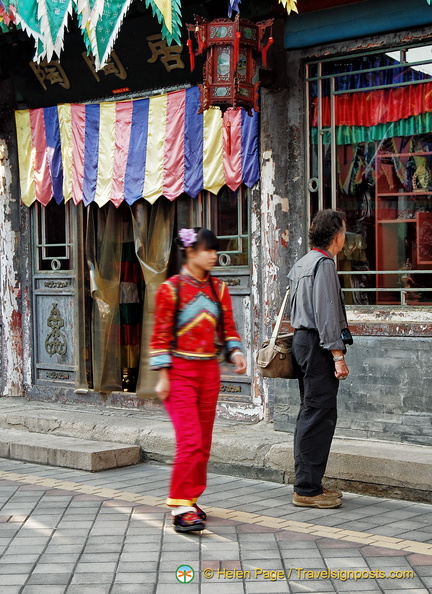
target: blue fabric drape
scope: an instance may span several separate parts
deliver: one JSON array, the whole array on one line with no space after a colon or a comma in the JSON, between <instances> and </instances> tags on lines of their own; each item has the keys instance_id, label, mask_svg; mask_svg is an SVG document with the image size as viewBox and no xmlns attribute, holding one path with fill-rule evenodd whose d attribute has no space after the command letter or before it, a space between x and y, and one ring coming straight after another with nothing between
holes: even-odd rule
<instances>
[{"instance_id":1,"label":"blue fabric drape","mask_svg":"<svg viewBox=\"0 0 432 594\"><path fill-rule=\"evenodd\" d=\"M260 178L259 161L259 146L258 142L259 130L259 117L257 112L253 111L251 116L248 115L244 110L242 113L242 128L243 128L241 152L243 176L243 182L251 189Z\"/></svg>"},{"instance_id":2,"label":"blue fabric drape","mask_svg":"<svg viewBox=\"0 0 432 594\"><path fill-rule=\"evenodd\" d=\"M408 64L404 64L395 68L388 68L399 64L398 61L385 54L368 57L360 57L355 59L323 63L323 68L322 73L327 76L340 75L335 77L335 91L344 91L388 85L397 85L401 83L430 79L430 75L413 68ZM324 96L330 95L330 85L328 80L323 80L322 91ZM312 97L317 97L317 81L311 82L311 91ZM371 72L370 70L376 68L383 68L380 70ZM352 72L358 72L355 74L349 74Z\"/></svg>"},{"instance_id":3,"label":"blue fabric drape","mask_svg":"<svg viewBox=\"0 0 432 594\"><path fill-rule=\"evenodd\" d=\"M185 122L184 156L185 160L185 172L184 189L187 194L195 198L203 187L204 183L203 176L203 115L198 113L200 105L200 93L198 87L194 87L189 89L186 95Z\"/></svg>"},{"instance_id":4,"label":"blue fabric drape","mask_svg":"<svg viewBox=\"0 0 432 594\"><path fill-rule=\"evenodd\" d=\"M84 168L83 191L83 201L86 206L90 203L94 201L96 190L98 170L99 138L99 118L100 108L99 104L90 104L86 106L85 133Z\"/></svg>"},{"instance_id":5,"label":"blue fabric drape","mask_svg":"<svg viewBox=\"0 0 432 594\"><path fill-rule=\"evenodd\" d=\"M146 167L147 140L149 109L149 99L136 100L133 104L132 121L129 151L125 175L125 200L128 204L132 204L143 196L145 171Z\"/></svg>"},{"instance_id":6,"label":"blue fabric drape","mask_svg":"<svg viewBox=\"0 0 432 594\"><path fill-rule=\"evenodd\" d=\"M47 147L49 147L48 154L48 158L50 161L50 167L53 191L53 196L56 203L59 204L63 201L63 171L60 132L57 108L57 106L52 107L44 108L44 120L45 126Z\"/></svg>"}]
</instances>

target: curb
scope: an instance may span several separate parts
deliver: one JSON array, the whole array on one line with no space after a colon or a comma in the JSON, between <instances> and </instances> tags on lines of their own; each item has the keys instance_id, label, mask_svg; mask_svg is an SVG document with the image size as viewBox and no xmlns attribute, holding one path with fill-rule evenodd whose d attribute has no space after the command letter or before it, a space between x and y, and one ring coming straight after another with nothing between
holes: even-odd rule
<instances>
[{"instance_id":1,"label":"curb","mask_svg":"<svg viewBox=\"0 0 432 594\"><path fill-rule=\"evenodd\" d=\"M174 433L169 419L161 412L146 410L131 410L28 401L22 398L0 398L0 429L11 429L26 432L75 438L79 439L140 446L145 460L167 463L171 463L174 452ZM431 448L425 446L360 439L348 439L334 437L326 474L327 484L352 492L432 503L432 463ZM209 466L211 472L246 478L267 480L279 483L293 483L294 471L292 445L292 434L275 431L273 425L264 421L252 425L229 421L217 421L215 425L212 450Z\"/></svg>"}]
</instances>

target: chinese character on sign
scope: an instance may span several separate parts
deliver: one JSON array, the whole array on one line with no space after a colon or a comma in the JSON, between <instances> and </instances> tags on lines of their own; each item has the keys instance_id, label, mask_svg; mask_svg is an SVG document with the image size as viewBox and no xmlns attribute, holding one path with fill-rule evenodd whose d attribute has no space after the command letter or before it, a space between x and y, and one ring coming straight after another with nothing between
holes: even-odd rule
<instances>
[{"instance_id":1,"label":"chinese character on sign","mask_svg":"<svg viewBox=\"0 0 432 594\"><path fill-rule=\"evenodd\" d=\"M52 85L58 84L66 89L70 89L70 82L63 68L58 60L52 60L49 62L45 59L39 63L31 62L29 64L44 90L46 91L47 87L45 83L47 81Z\"/></svg>"},{"instance_id":2,"label":"chinese character on sign","mask_svg":"<svg viewBox=\"0 0 432 594\"><path fill-rule=\"evenodd\" d=\"M168 72L174 69L184 69L185 65L181 58L181 54L183 49L183 45L168 46L165 40L162 40L161 34L157 34L146 37L148 44L152 54L151 58L146 61L149 63L155 63L159 58Z\"/></svg>"},{"instance_id":3,"label":"chinese character on sign","mask_svg":"<svg viewBox=\"0 0 432 594\"><path fill-rule=\"evenodd\" d=\"M107 63L101 70L97 71L95 67L95 60L93 55L88 56L86 52L83 52L82 55L86 63L91 71L97 82L100 82L100 78L98 72L103 72L105 76L113 75L123 80L127 78L127 73L123 65L117 55L113 50L107 62Z\"/></svg>"}]
</instances>

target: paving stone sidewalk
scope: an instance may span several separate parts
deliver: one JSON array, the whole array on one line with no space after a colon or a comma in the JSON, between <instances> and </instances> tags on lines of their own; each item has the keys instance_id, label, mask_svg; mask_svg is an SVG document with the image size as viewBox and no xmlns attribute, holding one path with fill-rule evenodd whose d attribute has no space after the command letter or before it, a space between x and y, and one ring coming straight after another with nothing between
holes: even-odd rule
<instances>
[{"instance_id":1,"label":"paving stone sidewalk","mask_svg":"<svg viewBox=\"0 0 432 594\"><path fill-rule=\"evenodd\" d=\"M170 473L168 466L145 464L93 474L81 471L32 464L2 459L0 463L0 594L175 594L182 592L189 594L345 593L426 594L432 592L432 505L345 493L343 506L336 510L318 510L293 507L291 503L292 487L268 482L211 474L208 488L200 502L209 515L208 528L201 534L180 535L173 531L169 513L164 504Z\"/></svg>"}]
</instances>

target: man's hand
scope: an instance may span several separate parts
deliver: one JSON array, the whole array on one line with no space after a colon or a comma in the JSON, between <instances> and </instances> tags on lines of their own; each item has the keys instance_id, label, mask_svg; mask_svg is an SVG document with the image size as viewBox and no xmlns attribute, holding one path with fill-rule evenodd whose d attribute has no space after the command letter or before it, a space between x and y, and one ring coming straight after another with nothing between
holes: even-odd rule
<instances>
[{"instance_id":1,"label":"man's hand","mask_svg":"<svg viewBox=\"0 0 432 594\"><path fill-rule=\"evenodd\" d=\"M337 379L342 380L346 379L346 378L349 374L349 370L344 359L343 360L335 362L335 375Z\"/></svg>"},{"instance_id":2,"label":"man's hand","mask_svg":"<svg viewBox=\"0 0 432 594\"><path fill-rule=\"evenodd\" d=\"M339 350L332 350L333 359L335 360L335 375L338 380L342 380L346 379L349 374L349 370L346 364L343 351Z\"/></svg>"}]
</instances>

